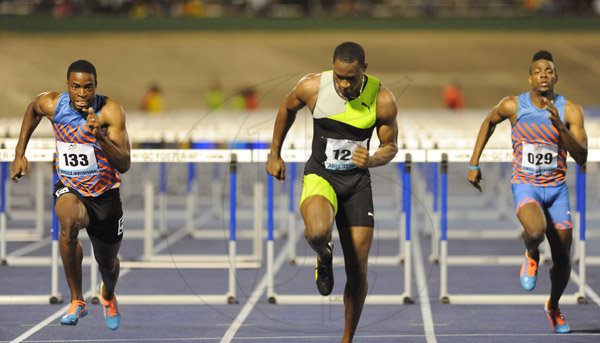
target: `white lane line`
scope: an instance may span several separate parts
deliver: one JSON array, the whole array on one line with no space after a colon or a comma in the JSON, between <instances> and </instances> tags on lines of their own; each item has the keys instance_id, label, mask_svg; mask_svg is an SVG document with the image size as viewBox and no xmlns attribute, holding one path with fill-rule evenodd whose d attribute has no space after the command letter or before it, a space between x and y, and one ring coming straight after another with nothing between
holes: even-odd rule
<instances>
[{"instance_id":1,"label":"white lane line","mask_svg":"<svg viewBox=\"0 0 600 343\"><path fill-rule=\"evenodd\" d=\"M47 245L51 242L51 237L47 237L42 240L25 246L7 255L8 258L13 258L21 256L27 254Z\"/></svg>"},{"instance_id":2,"label":"white lane line","mask_svg":"<svg viewBox=\"0 0 600 343\"><path fill-rule=\"evenodd\" d=\"M233 340L236 333L247 318L265 291L267 287L268 275L265 273L263 277L249 298L246 302L238 315L234 320L229 328L219 343L229 343ZM276 274L283 264L286 259L288 246L286 243L275 260L273 268L273 273Z\"/></svg>"},{"instance_id":3,"label":"white lane line","mask_svg":"<svg viewBox=\"0 0 600 343\"><path fill-rule=\"evenodd\" d=\"M27 342L36 343L52 343L83 342L87 343L92 342L154 342L158 341L163 342L177 342L181 341L185 342L194 341L214 341L219 338L213 337L184 337L182 338L133 338L129 339L125 338L91 339L57 340L30 340ZM311 342L317 340L321 341L325 339L332 341L339 339L339 336L315 335L309 336L255 336L234 338L235 341L241 341L245 342L254 341L291 341L295 342L300 341L307 341ZM551 333L541 334L531 334L523 333L515 334L499 333L461 334L438 334L438 337L458 338L463 337L467 338L479 337L483 338L504 336L521 338L556 337L556 334ZM378 339L395 339L398 341L404 341L401 339L418 338L423 338L425 335L411 334L398 334L396 335L356 335L355 338L363 340L368 339L374 341ZM568 335L570 337L599 337L600 333L583 333L573 332Z\"/></svg>"},{"instance_id":4,"label":"white lane line","mask_svg":"<svg viewBox=\"0 0 600 343\"><path fill-rule=\"evenodd\" d=\"M54 321L60 317L68 308L70 304L69 303L24 333L18 337L14 339L11 343L17 343L21 342L34 334L42 329L50 323ZM169 239L169 236L161 242L156 245L155 252L157 253L165 249L183 237L185 237L185 229L181 229ZM207 215L203 215L196 220L195 223L203 223L208 220L209 216ZM130 269L121 269L119 280L120 279L132 270ZM84 298L89 298L92 294L91 290L83 294ZM89 339L84 341L90 341ZM93 293L96 294L95 290Z\"/></svg>"},{"instance_id":5,"label":"white lane line","mask_svg":"<svg viewBox=\"0 0 600 343\"><path fill-rule=\"evenodd\" d=\"M68 303L53 314L48 317L18 337L11 341L11 343L19 343L36 333L43 328L60 317L69 309L70 303ZM91 295L91 291L87 291L83 296L85 299Z\"/></svg>"},{"instance_id":6,"label":"white lane line","mask_svg":"<svg viewBox=\"0 0 600 343\"><path fill-rule=\"evenodd\" d=\"M419 298L423 322L426 339L428 343L437 343L436 339L428 291L428 287L426 278L420 239L419 232L416 232L412 235L413 239L413 254L415 266L415 273Z\"/></svg>"},{"instance_id":7,"label":"white lane line","mask_svg":"<svg viewBox=\"0 0 600 343\"><path fill-rule=\"evenodd\" d=\"M69 306L70 306L70 302L64 306L56 312L45 319L21 335L10 342L11 343L19 343L36 333L60 317L67 311ZM123 269L120 273L120 278L130 272L130 269ZM92 291L89 290L83 294L84 299L88 298L92 295Z\"/></svg>"}]
</instances>

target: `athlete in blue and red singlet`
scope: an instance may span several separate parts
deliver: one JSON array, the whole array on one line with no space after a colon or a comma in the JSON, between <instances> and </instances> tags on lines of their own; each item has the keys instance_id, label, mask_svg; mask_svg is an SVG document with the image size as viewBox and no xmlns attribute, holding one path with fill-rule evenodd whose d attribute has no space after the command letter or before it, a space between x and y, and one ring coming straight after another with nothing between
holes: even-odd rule
<instances>
[{"instance_id":1,"label":"athlete in blue and red singlet","mask_svg":"<svg viewBox=\"0 0 600 343\"><path fill-rule=\"evenodd\" d=\"M130 166L130 144L126 128L124 111L119 104L107 97L96 94L97 78L95 67L89 61L79 60L71 64L67 72L68 93L45 92L37 96L28 107L25 113L13 161L11 178L14 182L27 174L28 162L25 156L26 147L33 132L44 116L52 122L56 143L56 169L59 180L55 186L56 211L60 224L60 250L66 276L71 293L71 305L67 313L61 319L62 325L77 325L78 319L88 314L82 291L82 248L78 238L79 230L87 228L102 278L101 296L106 326L115 331L120 325L121 313L115 294L115 288L119 274L119 260L117 256L123 234L123 211L119 193L120 173L126 172Z\"/></svg>"},{"instance_id":2,"label":"athlete in blue and red singlet","mask_svg":"<svg viewBox=\"0 0 600 343\"><path fill-rule=\"evenodd\" d=\"M506 119L510 121L512 127L513 165L512 188L517 216L523 227L523 236L526 247L524 262L521 268L520 279L523 288L529 291L535 287L539 260L539 246L546 236L550 245L553 263L551 270L551 294L544 308L554 332L561 333L568 333L570 328L559 308L559 301L569 280L571 271L570 250L572 239L572 227L568 189L565 181L567 152L580 165L586 164L587 156L587 136L584 126L584 117L581 107L554 92L554 86L558 79L552 56L548 51L542 50L534 54L530 67L528 80L532 90L523 94L502 99L486 118L481 127L470 162L467 178L480 192L481 172L478 165L481 154L496 125Z\"/></svg>"}]
</instances>

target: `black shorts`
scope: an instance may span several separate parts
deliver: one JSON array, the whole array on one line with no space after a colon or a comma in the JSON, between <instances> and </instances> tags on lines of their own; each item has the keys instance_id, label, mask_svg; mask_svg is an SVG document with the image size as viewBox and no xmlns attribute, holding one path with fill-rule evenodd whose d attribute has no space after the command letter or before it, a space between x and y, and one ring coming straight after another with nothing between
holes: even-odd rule
<instances>
[{"instance_id":1,"label":"black shorts","mask_svg":"<svg viewBox=\"0 0 600 343\"><path fill-rule=\"evenodd\" d=\"M98 239L103 242L109 244L115 244L121 242L123 235L123 211L120 196L119 188L112 189L96 197L84 197L74 189L65 186L59 180L55 185L54 198L56 200L63 195L69 193L76 195L86 208L89 218L89 224L87 228L88 235Z\"/></svg>"},{"instance_id":2,"label":"black shorts","mask_svg":"<svg viewBox=\"0 0 600 343\"><path fill-rule=\"evenodd\" d=\"M315 174L321 177L330 184L336 194L337 202L336 224L338 228L346 228L352 226L359 226L374 227L374 211L371 180L368 170L362 170L349 174L330 172L313 161L309 160L306 165L303 175Z\"/></svg>"}]
</instances>

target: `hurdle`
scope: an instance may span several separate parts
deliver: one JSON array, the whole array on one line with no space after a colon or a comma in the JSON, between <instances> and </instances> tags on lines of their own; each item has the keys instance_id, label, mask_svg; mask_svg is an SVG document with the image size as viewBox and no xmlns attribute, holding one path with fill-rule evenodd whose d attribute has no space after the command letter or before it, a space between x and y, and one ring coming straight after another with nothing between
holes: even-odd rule
<instances>
[{"instance_id":1,"label":"hurdle","mask_svg":"<svg viewBox=\"0 0 600 343\"><path fill-rule=\"evenodd\" d=\"M236 268L260 268L260 261L255 257L236 256L236 203L237 183L236 179L238 162L252 162L250 150L232 150L204 151L164 149L158 150L135 150L131 152L133 162L162 162L167 161L171 163L194 162L230 162L230 193L229 220L230 224L228 252L227 256L201 255L192 255L179 257L169 256L162 261L152 254L153 248L154 212L154 188L151 182L146 182L144 186L145 212L144 228L145 232L144 253L148 260L138 261L121 261L121 268L183 268L228 269L229 273L228 292L223 295L204 294L184 295L146 295L140 296L123 294L119 295L120 302L124 304L228 304L237 303L235 290L236 284ZM0 303L4 304L45 303L51 302L56 303L61 301L61 297L58 293L58 271L59 261L58 238L59 228L58 221L55 215L53 233L53 257L51 261L44 257L31 257L37 260L28 264L44 265L51 264L53 269L52 280L52 290L50 295L20 296L4 295L0 297ZM54 151L35 149L27 150L27 156L30 161L49 161L53 160ZM255 186L255 198L254 211L259 213L262 209L261 186ZM91 275L91 285L92 303L97 297L97 275ZM11 161L14 157L14 151L0 150L0 155L3 161ZM97 266L94 260L86 257L83 264L91 264L92 274L97 274ZM254 218L254 224L258 224L255 230L260 240L261 222L261 215ZM0 225L0 237L3 245L6 241L6 226ZM3 180L6 180L7 169L5 167ZM5 211L0 211L0 222L2 215ZM13 264L8 255L8 263Z\"/></svg>"},{"instance_id":2,"label":"hurdle","mask_svg":"<svg viewBox=\"0 0 600 343\"><path fill-rule=\"evenodd\" d=\"M52 211L52 226L51 259L51 277L50 294L24 295L0 295L0 305L7 305L42 304L55 304L62 303L62 296L58 290L58 274L59 252L59 245L58 241L59 229L58 219L55 211ZM5 185L7 177L7 161L14 157L14 151L12 156L3 149L0 168L1 169L0 192L0 237L4 258L2 268L6 268L6 265L12 264L6 255L6 235L7 231L6 224L6 189ZM53 153L47 152L35 157L29 156L27 157L33 161L38 160L45 161L49 158L53 158ZM57 176L54 172L54 180L57 181Z\"/></svg>"},{"instance_id":3,"label":"hurdle","mask_svg":"<svg viewBox=\"0 0 600 343\"><path fill-rule=\"evenodd\" d=\"M31 229L8 229L6 236L6 241L36 241L41 240L44 236L45 217L44 213L45 199L46 194L44 192L45 182L43 168L47 161L43 161L39 163L35 163L33 170L35 187L32 195L35 208L35 227ZM30 140L28 147L35 149L45 149L54 148L54 140L36 138ZM0 141L0 149L14 149L18 139L10 138L2 138ZM16 216L22 215L25 211L19 211L11 209L11 199L7 196L5 208L6 212ZM10 192L11 187L10 183L5 185L7 188L6 192ZM0 260L3 260L5 256L0 253ZM30 214L29 210L25 213Z\"/></svg>"},{"instance_id":4,"label":"hurdle","mask_svg":"<svg viewBox=\"0 0 600 343\"><path fill-rule=\"evenodd\" d=\"M411 230L411 170L413 159L408 151L404 151L397 154L392 162L402 163L404 172L403 177L403 209L405 214L403 216L405 239L402 251L405 252L404 271L404 292L399 294L368 294L364 304L388 305L409 304L415 303L412 296ZM273 238L274 226L274 217L273 202L274 194L273 177L268 176L267 181L267 255L266 259L267 267L267 301L271 304L286 304L295 305L318 304L343 304L343 295L333 294L325 297L317 295L280 294L275 292L274 279L274 242ZM304 161L306 153L284 149L280 154L284 160L292 162ZM265 151L256 159L266 161L269 152ZM416 151L420 160L425 160L425 152ZM340 263L334 258L333 263Z\"/></svg>"},{"instance_id":5,"label":"hurdle","mask_svg":"<svg viewBox=\"0 0 600 343\"><path fill-rule=\"evenodd\" d=\"M480 210L468 212L464 211L457 213L453 212L446 214L449 220L460 218L464 220L480 220L487 218L500 220L506 217L515 227L501 229L490 229L486 228L480 229L454 229L448 232L449 238L455 238L465 240L492 239L503 239L507 240L519 238L521 233L520 224L515 216L511 206L508 205L511 201L509 192L502 188L502 183L497 181L490 185L487 184L489 191L482 194L483 198L481 202L487 204L495 201L498 207L491 210ZM431 231L431 253L429 259L431 263L439 263L440 247L440 215L438 205L440 197L438 183L439 185L439 162L431 161L428 163L432 168L428 170L432 185L431 192L427 192L424 196L427 200L426 203L431 205L432 211L431 215L433 222L433 228ZM487 256L485 261L495 261L503 263L516 263L516 257L496 256ZM449 264L461 264L473 262L472 256L461 258L457 256L451 256ZM540 248L542 261L547 262L548 258L546 242ZM503 168L498 167L498 163L494 163L488 166L497 174L504 175L499 171Z\"/></svg>"},{"instance_id":6,"label":"hurdle","mask_svg":"<svg viewBox=\"0 0 600 343\"><path fill-rule=\"evenodd\" d=\"M185 150L161 149L155 150L132 151L132 162L157 162L167 160L171 163L216 162L229 162L230 195L229 200L229 233L228 252L227 256L215 255L185 255L181 254L164 256L154 254L153 248L154 230L154 185L147 179L144 184L145 213L144 228L144 249L142 261L121 261L121 267L135 269L147 268L212 269L228 269L228 289L226 294L199 294L187 295L159 294L137 295L119 294L119 300L121 304L188 305L215 304L233 304L238 303L236 292L236 272L237 268L246 269L259 268L261 264L257 254L251 255L237 255L236 236L236 218L237 171L239 162L252 162L250 151L241 149L229 150ZM260 200L254 204L254 212L262 210L262 204ZM260 236L261 227L259 221L255 231ZM259 194L261 187L255 187L255 192ZM208 215L212 216L212 212L208 211ZM255 217L254 226L258 222ZM188 232L185 226L183 232Z\"/></svg>"},{"instance_id":7,"label":"hurdle","mask_svg":"<svg viewBox=\"0 0 600 343\"><path fill-rule=\"evenodd\" d=\"M573 234L573 245L574 243L573 259L577 261L581 264L584 264L590 266L600 266L600 256L594 255L588 255L585 250L586 241L588 237L598 237L597 234L593 235L584 231L580 231L577 235ZM576 205L577 211L573 214L574 222L579 222L581 226L585 225L585 220L580 217L583 216L586 218L586 207L587 205L585 193L581 194L578 191L576 198ZM576 185L578 190L580 189L586 190L586 184L587 168L585 164L583 167L578 166L578 170L576 180ZM588 155L588 161L600 161L600 151L589 150Z\"/></svg>"},{"instance_id":8,"label":"hurdle","mask_svg":"<svg viewBox=\"0 0 600 343\"><path fill-rule=\"evenodd\" d=\"M220 269L228 267L230 262L228 256L202 255L195 254L191 255L180 254L174 255L155 255L153 250L154 242L154 184L147 178L144 183L144 217L144 244L143 261L123 261L122 266L134 268L162 268L171 266L175 263L182 268L188 267L192 268L196 267ZM169 163L196 163L200 162L211 163L230 163L230 203L235 201L235 193L236 189L232 188L235 184L237 172L237 164L252 162L252 155L249 150L239 149L230 150L208 149L204 150L146 149L132 152L132 162L152 162L169 161ZM253 253L246 255L236 255L236 261L240 268L259 268L261 263L261 253L260 249L261 231L260 221L255 220L253 235ZM261 205L256 202L256 193L260 194L262 186L254 184L255 199L253 212L254 218L260 218ZM180 235L189 233L190 224L187 223ZM224 238L223 233L218 231L219 236L212 234L212 238ZM212 216L212 212L207 212L205 217ZM236 212L230 208L230 216Z\"/></svg>"},{"instance_id":9,"label":"hurdle","mask_svg":"<svg viewBox=\"0 0 600 343\"><path fill-rule=\"evenodd\" d=\"M448 267L449 263L448 250L448 220L447 216L448 194L448 171L449 161L458 162L466 162L470 160L471 150L440 151L430 151L428 157L432 160L441 161L440 167L441 187L441 211L440 276L440 302L444 304L480 304L495 305L518 304L541 304L547 300L548 295L508 294L492 294L488 295L474 294L448 294ZM580 281L578 290L573 294L566 294L561 297L561 302L567 304L580 304L585 303L585 263L579 263L579 270ZM497 151L488 150L483 152L480 161L487 162L505 161L512 157L512 152L507 150ZM517 263L513 263L515 258L508 257L504 259L492 259L485 257L468 265L476 265L491 264L498 265L517 265L522 261L522 257L517 258ZM580 247L585 248L585 225L580 226L582 241ZM580 221L585 221L585 212L580 217ZM584 188L578 187L578 197L581 190L585 192Z\"/></svg>"}]
</instances>

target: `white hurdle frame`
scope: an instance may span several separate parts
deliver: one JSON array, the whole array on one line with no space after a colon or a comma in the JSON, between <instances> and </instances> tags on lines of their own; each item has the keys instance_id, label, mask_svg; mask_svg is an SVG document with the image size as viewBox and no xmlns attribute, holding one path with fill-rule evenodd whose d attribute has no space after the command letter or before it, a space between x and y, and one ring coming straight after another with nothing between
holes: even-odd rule
<instances>
[{"instance_id":1,"label":"white hurdle frame","mask_svg":"<svg viewBox=\"0 0 600 343\"><path fill-rule=\"evenodd\" d=\"M594 231L591 232L581 231L576 236L575 233L573 238L574 252L574 257L580 264L582 263L588 266L600 266L600 256L596 255L590 255L585 252L585 246L587 238L598 238L600 234ZM577 203L578 211L573 214L574 221L582 222L580 217L586 209L586 197L577 197ZM600 161L600 150L588 150L588 162L593 161ZM578 187L581 181L583 187L586 188L586 181L585 176L588 174L583 173L583 179L579 173L578 175L577 181Z\"/></svg>"},{"instance_id":2,"label":"white hurdle frame","mask_svg":"<svg viewBox=\"0 0 600 343\"><path fill-rule=\"evenodd\" d=\"M440 161L441 185L441 216L440 271L440 302L444 304L480 304L495 305L518 304L543 304L547 299L549 295L513 294L448 294L448 264L449 266L447 231L447 187L448 183L447 176L449 162L469 162L472 150L464 150L442 150L430 151L428 155L429 161ZM579 263L579 270L580 281L578 290L573 294L564 294L561 298L561 304L580 304L585 303L585 263ZM480 162L499 162L512 160L512 150L503 149L495 150L490 149L482 152ZM524 257L519 258L517 264L513 264L510 255L505 263L518 266ZM582 257L585 262L585 239L581 247ZM584 212L580 219L582 224L585 220ZM473 263L480 265L484 263L490 263L483 258L482 263ZM494 263L495 266L504 263ZM583 225L582 230L586 229Z\"/></svg>"},{"instance_id":3,"label":"white hurdle frame","mask_svg":"<svg viewBox=\"0 0 600 343\"><path fill-rule=\"evenodd\" d=\"M425 150L400 150L392 162L405 164L403 199L410 199L404 203L405 216L401 216L404 220L406 229L406 237L403 248L404 258L404 292L397 294L368 294L365 300L365 304L386 305L411 304L415 302L412 296L412 261L410 232L411 222L410 208L411 200L411 183L410 170L412 162L426 162ZM273 233L274 229L273 200L273 178L268 176L267 186L268 190L267 201L267 228L268 232L267 249L267 295L266 293L268 303L273 304L303 305L312 304L343 304L343 295L335 294L324 297L319 295L291 294L280 294L275 292L274 277L274 250ZM305 150L282 150L281 155L286 162L304 162L307 156ZM255 159L259 161L267 161L269 150L257 150ZM334 259L334 264L338 261Z\"/></svg>"},{"instance_id":4,"label":"white hurdle frame","mask_svg":"<svg viewBox=\"0 0 600 343\"><path fill-rule=\"evenodd\" d=\"M509 215L514 225L514 229L453 229L447 233L449 239L454 239L472 240L493 239L503 239L510 240L519 238L522 231L521 226L513 212L511 207L507 205L507 192L502 192L499 199L500 209L492 211L500 215ZM435 263L439 263L440 253L440 237L441 233L440 224L441 219L438 204L439 193L437 183L439 183L439 162L431 161L429 162L435 169L435 185L432 193L428 193L423 197L428 200L425 202L432 205L433 212L431 216L434 222L432 232L430 262ZM477 256L470 255L466 256L449 256L447 260L448 265L478 265L482 263L492 263L496 265L513 265L522 261L522 257L514 256L496 256L492 255L482 256ZM540 260L546 263L550 261L548 244L545 240L540 247ZM490 211L477 211L482 213L469 214L469 219L489 216ZM450 212L446 215L448 220L452 220L453 216ZM496 194L492 191L488 191L485 197L487 202L488 194ZM494 189L500 187L500 184L494 184Z\"/></svg>"},{"instance_id":5,"label":"white hurdle frame","mask_svg":"<svg viewBox=\"0 0 600 343\"><path fill-rule=\"evenodd\" d=\"M147 253L153 249L154 207L153 184L146 184L145 195L145 218L144 222L145 242L145 254L150 257L150 261L121 261L121 268L188 268L229 269L228 291L225 295L213 294L173 295L164 294L150 295L135 295L119 294L119 301L123 304L228 304L237 303L236 294L236 268L260 268L260 260L248 261L240 261L236 253L235 237L230 230L229 252L227 256L215 258L208 255L197 255L185 257L180 261L170 256L169 261L152 261L154 255ZM215 150L133 149L131 153L132 162L166 162L170 163L191 162L219 162L223 163L242 162L252 162L252 155L250 150L237 149L233 150ZM0 304L30 304L57 303L62 302L61 296L58 292L58 270L59 264L58 231L58 220L54 214L53 223L52 261L48 262L48 258L31 258L36 260L26 265L47 265L48 263L52 266L51 295L0 295ZM28 149L26 153L29 161L34 162L48 162L54 159L54 150L40 149ZM8 161L14 160L14 150L0 149L0 160L3 161L4 171L3 180L6 181L6 168ZM93 275L90 280L91 286L91 296L93 303L98 295L98 275ZM6 246L6 225L2 226L2 218L4 213L0 210L0 246ZM84 264L91 264L92 273L97 273L97 267L93 258L85 258ZM255 230L258 240L262 229L259 225ZM260 203L255 205L255 212L262 210ZM256 241L253 245L260 255L260 247L256 248ZM231 213L230 220L235 220L235 214ZM231 173L231 180L235 180L235 173ZM261 224L259 215L255 223ZM261 187L257 185L256 190L260 191ZM6 189L3 182L2 190ZM231 196L235 197L234 191Z\"/></svg>"},{"instance_id":6,"label":"white hurdle frame","mask_svg":"<svg viewBox=\"0 0 600 343\"><path fill-rule=\"evenodd\" d=\"M45 216L44 214L45 198L47 195L44 188L44 180L45 174L43 169L48 163L37 163L33 169L35 186L34 189L33 199L35 206L36 219L34 228L30 229L8 229L6 233L6 241L37 241L42 239L44 235ZM32 139L28 145L30 149L45 149L54 148L55 143L53 139ZM1 149L14 149L17 143L17 139L11 138L0 138L0 145ZM23 211L12 211L10 197L6 197L6 202L5 211L18 215ZM6 257L0 248L0 260L4 261ZM11 188L10 183L6 185L9 193ZM27 211L28 215L32 211Z\"/></svg>"},{"instance_id":7,"label":"white hurdle frame","mask_svg":"<svg viewBox=\"0 0 600 343\"><path fill-rule=\"evenodd\" d=\"M238 149L232 150L218 150L214 149L196 150L159 149L161 150L150 150L132 151L132 162L195 163L201 162L224 163L229 163L230 169L230 228L228 250L228 255L175 255L163 256L154 254L154 185L147 179L144 186L144 206L145 210L144 231L144 261L121 261L121 268L179 268L228 269L228 288L226 294L195 294L189 295L157 294L137 295L119 294L119 302L123 304L183 305L224 304L233 304L238 303L236 291L237 281L236 282L237 269L259 268L261 264L259 251L252 255L238 256L236 249L236 216L235 211L237 162L252 162L251 151ZM254 229L260 239L260 225ZM189 233L189 223L183 230ZM255 211L260 208L255 206ZM254 224L258 224L255 219Z\"/></svg>"},{"instance_id":8,"label":"white hurdle frame","mask_svg":"<svg viewBox=\"0 0 600 343\"><path fill-rule=\"evenodd\" d=\"M200 255L196 254L190 255L181 254L173 255L155 255L154 250L154 240L155 236L154 220L155 196L154 186L151 180L146 179L144 183L144 244L143 261L136 262L128 261L123 261L121 266L133 268L164 268L174 266L174 261L180 268L212 268L217 269L226 268L230 265L229 257L225 255ZM161 149L159 150L140 150L145 155L136 157L132 151L132 162L159 162L160 159L151 158L149 151L161 158L174 154L179 154L179 157L170 157L175 159L167 163L232 163L231 156L236 155L236 163L245 163L252 162L251 151L238 149L234 150L215 149L197 150L177 150ZM261 221L254 220L255 227L251 236L253 240L253 250L251 254L245 255L236 255L236 263L239 268L259 268L261 264L261 251L260 247L261 229ZM255 204L253 212L254 218L260 218L262 209ZM185 233L189 233L190 229L195 230L192 223L186 222ZM165 211L159 197L159 211ZM260 186L255 185L254 192L261 192ZM190 155L186 152L196 152L197 154ZM194 234L193 237L201 237ZM257 199L256 193L253 198ZM218 237L213 235L213 239ZM221 231L219 233L223 237Z\"/></svg>"},{"instance_id":9,"label":"white hurdle frame","mask_svg":"<svg viewBox=\"0 0 600 343\"><path fill-rule=\"evenodd\" d=\"M58 237L59 233L58 226L58 218L53 210L52 223L51 264L50 294L10 295L0 295L0 305L31 304L53 304L62 303L62 296L58 290L58 276L59 248ZM3 258L2 265L12 264L17 259L11 260L7 257L6 250L7 233L6 212L6 205L7 201L6 192L6 183L8 176L8 163L14 159L14 150L2 149L0 152L0 202L0 244ZM54 151L36 149L32 149L27 155L29 161L36 162L42 162L51 161L54 157ZM27 259L24 257L19 257L19 259Z\"/></svg>"}]
</instances>

